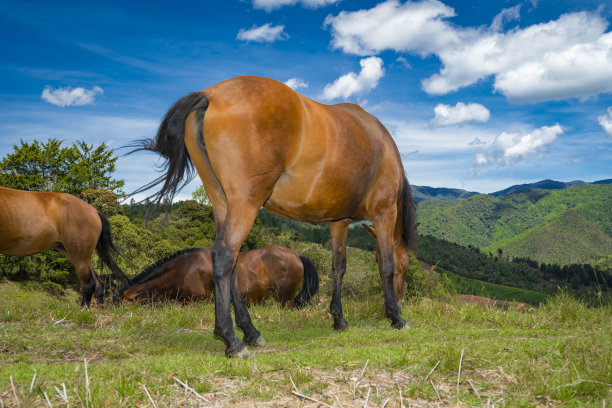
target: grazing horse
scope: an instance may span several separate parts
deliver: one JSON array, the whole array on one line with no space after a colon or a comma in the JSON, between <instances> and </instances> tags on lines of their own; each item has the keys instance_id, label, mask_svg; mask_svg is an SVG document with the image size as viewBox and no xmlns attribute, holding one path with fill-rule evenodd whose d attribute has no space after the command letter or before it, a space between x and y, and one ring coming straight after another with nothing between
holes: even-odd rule
<instances>
[{"instance_id":1,"label":"grazing horse","mask_svg":"<svg viewBox=\"0 0 612 408\"><path fill-rule=\"evenodd\" d=\"M61 193L22 191L0 186L0 253L5 255L23 257L39 253L49 249L56 250L66 256L73 266L80 282L83 297L80 305L89 305L94 292L99 303L103 303L104 290L102 281L98 278L90 262L91 255L95 249L100 258L119 279L127 283L127 278L111 257L111 251L117 252L111 238L110 224L106 217L90 205L78 198L69 194Z\"/></svg>"},{"instance_id":2,"label":"grazing horse","mask_svg":"<svg viewBox=\"0 0 612 408\"><path fill-rule=\"evenodd\" d=\"M244 300L248 304L260 303L267 298L270 293L283 307L289 303L298 308L305 306L318 290L319 282L316 270L310 259L284 247L276 246L262 248L240 253L237 260L238 285ZM119 290L115 298L133 301L143 297L161 296L166 297L176 297L180 299L199 298L211 298L214 293L213 268L210 250L194 248L180 251L161 261L147 268ZM295 296L302 280L304 283L299 294Z\"/></svg>"},{"instance_id":3,"label":"grazing horse","mask_svg":"<svg viewBox=\"0 0 612 408\"><path fill-rule=\"evenodd\" d=\"M280 82L267 78L244 76L224 81L199 92L189 94L178 100L166 114L155 138L139 142L139 150L156 151L167 159L165 173L136 192L162 184L155 200L171 198L191 177L195 166L213 206L217 236L211 250L215 288L215 333L226 342L226 355L244 357L250 355L244 343L236 337L232 323L230 301L234 304L237 326L244 332L244 340L248 345L263 346L265 342L255 327L235 286L235 265L239 250L261 207L283 217L309 222L330 222L334 287L330 309L336 331L349 327L342 313L341 285L346 266L346 240L349 223L359 220L371 220L376 230L379 271L382 279L386 313L395 329L405 326L397 300L403 296L403 281L408 265L407 250L416 244L416 208L398 150L390 134L378 119L355 104L324 105L302 96ZM394 275L402 285L394 288Z\"/></svg>"}]
</instances>

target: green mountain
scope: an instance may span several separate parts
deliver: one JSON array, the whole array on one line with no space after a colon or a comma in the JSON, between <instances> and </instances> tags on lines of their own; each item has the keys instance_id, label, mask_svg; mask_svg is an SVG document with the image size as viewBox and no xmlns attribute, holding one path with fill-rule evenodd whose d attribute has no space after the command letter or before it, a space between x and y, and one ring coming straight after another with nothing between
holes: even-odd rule
<instances>
[{"instance_id":1,"label":"green mountain","mask_svg":"<svg viewBox=\"0 0 612 408\"><path fill-rule=\"evenodd\" d=\"M551 262L562 264L587 262L597 263L602 259L610 259L612 240L612 184L589 184L581 187L558 190L529 189L521 190L498 197L480 194L456 202L426 201L419 203L418 216L420 224L418 232L467 246L471 246L487 251L495 251L499 249L513 256L530 257L538 261Z\"/></svg>"},{"instance_id":2,"label":"green mountain","mask_svg":"<svg viewBox=\"0 0 612 408\"><path fill-rule=\"evenodd\" d=\"M440 188L425 186L412 185L411 187L414 199L418 203L422 201L429 200L452 201L457 201L480 193L474 192L470 192L465 190L452 188Z\"/></svg>"},{"instance_id":3,"label":"green mountain","mask_svg":"<svg viewBox=\"0 0 612 408\"><path fill-rule=\"evenodd\" d=\"M553 221L531 229L508 241L493 245L486 249L495 251L500 247L505 254L511 257L528 257L542 262L559 264L563 265L573 263L591 263L607 254L612 254L612 239L601 230L598 225L582 216L575 210L569 210Z\"/></svg>"},{"instance_id":4,"label":"green mountain","mask_svg":"<svg viewBox=\"0 0 612 408\"><path fill-rule=\"evenodd\" d=\"M534 183L515 185L507 188L503 190L491 193L491 195L498 197L514 192L531 189L556 190L574 188L582 186L589 184L589 183L579 180L568 182L563 182L547 179Z\"/></svg>"}]
</instances>

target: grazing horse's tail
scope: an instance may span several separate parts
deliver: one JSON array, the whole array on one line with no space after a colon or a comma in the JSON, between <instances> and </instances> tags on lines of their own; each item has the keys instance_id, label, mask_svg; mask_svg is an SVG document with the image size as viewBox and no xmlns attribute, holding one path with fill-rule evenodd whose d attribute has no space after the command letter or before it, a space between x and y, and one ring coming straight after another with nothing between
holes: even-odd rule
<instances>
[{"instance_id":1,"label":"grazing horse's tail","mask_svg":"<svg viewBox=\"0 0 612 408\"><path fill-rule=\"evenodd\" d=\"M403 238L407 248L413 252L417 250L418 243L417 226L417 211L416 204L413 197L410 185L406 177L404 176L403 184L401 221L403 229Z\"/></svg>"},{"instance_id":2,"label":"grazing horse's tail","mask_svg":"<svg viewBox=\"0 0 612 408\"><path fill-rule=\"evenodd\" d=\"M129 153L142 150L154 151L165 157L168 161L161 169L166 173L129 195L133 195L150 189L163 183L161 190L150 197L154 202L161 203L164 198L172 199L176 192L181 190L195 175L193 165L185 144L185 122L188 115L193 111L197 111L197 117L198 135L202 135L203 117L209 103L207 95L202 92L193 92L178 100L169 110L162 121L155 138L141 140L130 146L136 148Z\"/></svg>"},{"instance_id":3,"label":"grazing horse's tail","mask_svg":"<svg viewBox=\"0 0 612 408\"><path fill-rule=\"evenodd\" d=\"M310 259L305 256L300 255L304 270L303 284L300 293L295 297L294 302L295 307L299 309L305 306L316 293L319 288L319 281L317 272L315 267Z\"/></svg>"},{"instance_id":4,"label":"grazing horse's tail","mask_svg":"<svg viewBox=\"0 0 612 408\"><path fill-rule=\"evenodd\" d=\"M110 223L104 214L98 211L98 213L102 223L102 230L96 246L96 250L99 257L102 261L112 272L112 273L124 283L129 281L123 272L114 261L111 256L111 251L118 254L118 250L114 245L112 241Z\"/></svg>"}]
</instances>

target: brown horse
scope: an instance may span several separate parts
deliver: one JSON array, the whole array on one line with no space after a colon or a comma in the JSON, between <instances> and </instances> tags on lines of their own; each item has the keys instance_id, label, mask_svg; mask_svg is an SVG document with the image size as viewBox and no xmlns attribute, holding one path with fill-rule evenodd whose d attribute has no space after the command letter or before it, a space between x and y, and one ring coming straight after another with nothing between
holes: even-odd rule
<instances>
[{"instance_id":1,"label":"brown horse","mask_svg":"<svg viewBox=\"0 0 612 408\"><path fill-rule=\"evenodd\" d=\"M260 303L271 294L283 306L289 304L299 308L305 306L318 290L319 282L316 270L310 259L284 247L276 246L262 248L240 253L237 260L237 268L238 284L244 300L248 304ZM204 298L211 298L214 293L213 268L210 250L194 248L180 251L161 261L147 268L119 290L115 298L119 300L121 298L132 301L143 298L156 296L167 297L175 297L179 299ZM302 290L295 296L302 281Z\"/></svg>"},{"instance_id":2,"label":"brown horse","mask_svg":"<svg viewBox=\"0 0 612 408\"><path fill-rule=\"evenodd\" d=\"M246 76L230 79L181 98L167 113L154 140L144 140L139 149L155 151L168 159L165 174L136 192L164 183L156 199L170 198L189 180L195 166L213 206L216 226L216 240L211 250L215 288L215 333L225 339L227 356L249 356L245 344L235 336L230 311L230 299L234 305L237 326L245 333L244 342L260 347L266 343L254 326L236 288L234 266L241 246L262 206L274 213L288 218L310 222L331 222L332 266L334 286L330 309L336 330L346 329L348 325L342 314L341 283L345 268L346 239L349 223L358 220L370 219L376 228L379 269L383 284L386 313L395 329L405 326L397 300L403 298L403 280L408 264L407 249L416 243L416 208L397 148L390 134L378 120L357 105L347 103L324 105L302 96L280 82L266 78Z\"/></svg>"},{"instance_id":3,"label":"brown horse","mask_svg":"<svg viewBox=\"0 0 612 408\"><path fill-rule=\"evenodd\" d=\"M11 256L25 257L51 249L56 250L66 256L73 265L80 282L83 297L80 305L89 305L94 292L99 303L103 303L103 285L92 267L90 260L92 254L95 249L101 260L110 268L114 275L126 283L127 279L111 257L111 251L118 252L112 242L109 223L105 216L87 203L69 194L60 193L21 191L0 186L0 253Z\"/></svg>"}]
</instances>

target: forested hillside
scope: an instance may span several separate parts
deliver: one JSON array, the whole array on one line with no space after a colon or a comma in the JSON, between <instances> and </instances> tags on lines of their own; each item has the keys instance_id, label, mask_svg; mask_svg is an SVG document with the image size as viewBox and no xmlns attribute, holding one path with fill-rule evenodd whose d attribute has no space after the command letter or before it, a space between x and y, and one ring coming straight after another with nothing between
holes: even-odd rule
<instances>
[{"instance_id":1,"label":"forested hillside","mask_svg":"<svg viewBox=\"0 0 612 408\"><path fill-rule=\"evenodd\" d=\"M524 190L498 197L487 195L477 195L457 202L425 201L419 204L418 213L420 233L451 241L466 246L473 246L489 253L501 249L513 256L530 257L541 262L553 262L563 265L571 263L591 263L606 267L612 266L606 261L612 251L612 185L591 185L562 190Z\"/></svg>"}]
</instances>

